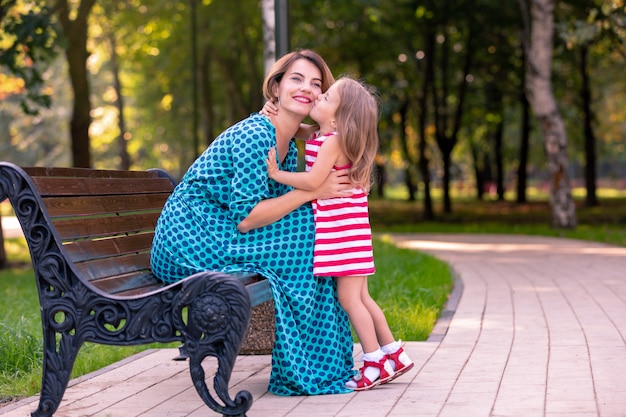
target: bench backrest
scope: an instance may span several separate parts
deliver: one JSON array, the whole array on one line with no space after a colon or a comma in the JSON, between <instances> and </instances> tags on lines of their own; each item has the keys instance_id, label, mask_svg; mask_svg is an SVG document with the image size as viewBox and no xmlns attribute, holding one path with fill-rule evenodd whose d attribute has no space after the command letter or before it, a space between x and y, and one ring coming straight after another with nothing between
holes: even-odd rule
<instances>
[{"instance_id":1,"label":"bench backrest","mask_svg":"<svg viewBox=\"0 0 626 417\"><path fill-rule=\"evenodd\" d=\"M58 238L78 274L103 291L118 295L135 295L162 287L163 283L154 277L150 269L150 250L156 222L166 200L175 187L175 180L162 170L139 171L123 171L70 168L23 168L40 194L43 204Z\"/></svg>"}]
</instances>

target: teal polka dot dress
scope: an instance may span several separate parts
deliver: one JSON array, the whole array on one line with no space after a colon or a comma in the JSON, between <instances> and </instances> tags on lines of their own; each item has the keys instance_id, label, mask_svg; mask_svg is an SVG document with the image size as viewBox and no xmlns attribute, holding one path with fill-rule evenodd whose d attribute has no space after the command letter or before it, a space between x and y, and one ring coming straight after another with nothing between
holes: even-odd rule
<instances>
[{"instance_id":1,"label":"teal polka dot dress","mask_svg":"<svg viewBox=\"0 0 626 417\"><path fill-rule=\"evenodd\" d=\"M307 203L273 224L241 234L236 227L259 201L284 194L292 189L268 179L265 161L269 149L276 146L274 127L265 116L254 114L223 132L192 165L168 200L157 223L151 257L153 273L165 282L175 282L195 273L208 270L260 273L270 281L275 303L276 319L276 340L272 355L272 368L268 390L274 394L288 396L353 392L343 386L353 375L352 339L347 316L337 301L334 278L313 276L314 225L311 206ZM293 141L281 169L295 171L297 163L297 149Z\"/></svg>"}]
</instances>

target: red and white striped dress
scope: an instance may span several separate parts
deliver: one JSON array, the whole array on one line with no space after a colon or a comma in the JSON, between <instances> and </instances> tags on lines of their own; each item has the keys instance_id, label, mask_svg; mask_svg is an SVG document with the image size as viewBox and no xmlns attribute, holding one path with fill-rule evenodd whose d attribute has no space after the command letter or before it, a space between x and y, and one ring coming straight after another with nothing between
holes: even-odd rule
<instances>
[{"instance_id":1,"label":"red and white striped dress","mask_svg":"<svg viewBox=\"0 0 626 417\"><path fill-rule=\"evenodd\" d=\"M367 193L362 188L352 188L353 196L312 201L316 231L314 253L314 276L358 276L371 275L375 273L372 244L372 237L368 211ZM305 153L306 171L310 170L317 157L319 149L328 136L337 134L333 132L322 136L315 135L306 142ZM350 168L334 166L334 170Z\"/></svg>"}]
</instances>

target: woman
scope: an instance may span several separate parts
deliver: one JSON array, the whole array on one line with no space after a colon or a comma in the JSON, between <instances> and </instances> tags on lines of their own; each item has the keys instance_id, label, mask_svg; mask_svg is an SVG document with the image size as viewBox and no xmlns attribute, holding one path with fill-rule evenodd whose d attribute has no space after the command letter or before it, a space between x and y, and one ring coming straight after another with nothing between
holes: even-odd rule
<instances>
[{"instance_id":1,"label":"woman","mask_svg":"<svg viewBox=\"0 0 626 417\"><path fill-rule=\"evenodd\" d=\"M260 273L270 281L275 303L276 319L276 339L272 355L272 369L268 390L278 395L311 395L350 392L343 384L353 376L352 339L347 317L337 301L335 284L333 278L313 278L314 225L310 200L335 197L352 186L341 183L345 170L335 173L320 187L313 191L296 190L268 179L265 161L269 148L275 148L283 170L296 171L297 149L292 139L304 118L308 115L318 95L326 91L335 80L323 59L313 51L305 50L285 55L275 63L266 76L263 92L267 100L278 103L280 114L265 116L255 113L223 132L191 166L168 200L158 221L151 257L153 273L165 282L174 282L201 271L212 270L227 272L243 271Z\"/></svg>"}]
</instances>

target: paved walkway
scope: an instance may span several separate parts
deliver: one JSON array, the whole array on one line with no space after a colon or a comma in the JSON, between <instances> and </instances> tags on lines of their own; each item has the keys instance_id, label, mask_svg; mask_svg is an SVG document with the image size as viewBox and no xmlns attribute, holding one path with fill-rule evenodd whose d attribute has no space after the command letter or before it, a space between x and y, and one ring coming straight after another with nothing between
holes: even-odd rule
<instances>
[{"instance_id":1,"label":"paved walkway","mask_svg":"<svg viewBox=\"0 0 626 417\"><path fill-rule=\"evenodd\" d=\"M442 235L394 236L398 243L409 248L431 253L451 265L460 281L442 318L428 341L408 343L405 348L417 363L413 370L391 383L366 392L332 396L283 398L268 394L266 388L269 371L269 356L240 356L233 375L231 394L242 389L250 390L255 400L248 417L288 416L293 417L480 417L484 416L545 417L626 417L626 249L579 241L536 237L481 235ZM176 351L164 349L146 352L73 382L56 416L70 417L87 416L187 416L214 415L204 406L191 385L186 363L170 361ZM26 416L36 408L37 396L0 408L0 416L7 417Z\"/></svg>"}]
</instances>

